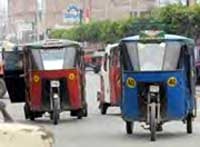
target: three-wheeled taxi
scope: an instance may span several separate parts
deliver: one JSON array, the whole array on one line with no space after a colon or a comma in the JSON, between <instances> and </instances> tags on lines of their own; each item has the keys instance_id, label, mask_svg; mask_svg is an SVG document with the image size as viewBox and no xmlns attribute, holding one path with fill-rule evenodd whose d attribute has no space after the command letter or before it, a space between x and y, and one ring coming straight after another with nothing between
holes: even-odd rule
<instances>
[{"instance_id":1,"label":"three-wheeled taxi","mask_svg":"<svg viewBox=\"0 0 200 147\"><path fill-rule=\"evenodd\" d=\"M186 127L187 133L192 133L192 121L196 114L195 85L195 77L194 54L194 40L181 36L165 34L163 31L144 31L139 35L125 38L121 40L120 47L122 78L122 102L121 106L122 116L126 123L126 130L128 134L132 134L133 122L138 121L147 123L145 129L149 129L151 133L151 141L155 141L156 137L156 131L162 131L162 124L168 121L175 120L181 120L186 123Z\"/></svg>"},{"instance_id":2,"label":"three-wheeled taxi","mask_svg":"<svg viewBox=\"0 0 200 147\"><path fill-rule=\"evenodd\" d=\"M11 99L15 102L21 102L25 101L24 111L26 119L30 119L33 120L38 117L41 117L44 112L49 112L50 116L54 123L54 124L58 124L59 116L60 112L65 111L71 111L71 116L77 116L80 120L83 116L87 116L87 104L85 98L85 78L83 56L83 52L79 43L73 41L65 40L45 40L41 42L31 44L23 45L22 54L22 63L23 69L19 75L16 71L9 75L9 68L4 67L6 72L5 77L7 86ZM13 59L7 57L11 52L4 51L5 65ZM9 85L13 85L11 91ZM12 80L14 78L17 80ZM21 83L21 85L17 85Z\"/></svg>"},{"instance_id":3,"label":"three-wheeled taxi","mask_svg":"<svg viewBox=\"0 0 200 147\"><path fill-rule=\"evenodd\" d=\"M100 79L101 80L100 85L101 85L100 90L97 95L100 103L99 107L101 111L101 114L106 114L108 107L113 106L118 106L120 105L121 95L120 73L120 54L118 46L118 43L114 44L112 44L107 46L105 49L105 51L101 66Z\"/></svg>"}]
</instances>

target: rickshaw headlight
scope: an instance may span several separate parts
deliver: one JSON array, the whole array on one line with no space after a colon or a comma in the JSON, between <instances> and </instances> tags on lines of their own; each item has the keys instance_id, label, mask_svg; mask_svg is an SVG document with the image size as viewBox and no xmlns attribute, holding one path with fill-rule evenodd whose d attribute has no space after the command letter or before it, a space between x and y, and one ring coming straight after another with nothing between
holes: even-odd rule
<instances>
[{"instance_id":1,"label":"rickshaw headlight","mask_svg":"<svg viewBox=\"0 0 200 147\"><path fill-rule=\"evenodd\" d=\"M51 87L60 87L60 81L52 80L54 81L50 81L52 82L50 83Z\"/></svg>"},{"instance_id":2,"label":"rickshaw headlight","mask_svg":"<svg viewBox=\"0 0 200 147\"><path fill-rule=\"evenodd\" d=\"M150 85L150 92L154 93L158 93L160 91L160 87L156 85Z\"/></svg>"},{"instance_id":3,"label":"rickshaw headlight","mask_svg":"<svg viewBox=\"0 0 200 147\"><path fill-rule=\"evenodd\" d=\"M171 87L175 87L177 85L177 81L176 77L170 77L167 82L168 86Z\"/></svg>"},{"instance_id":4,"label":"rickshaw headlight","mask_svg":"<svg viewBox=\"0 0 200 147\"><path fill-rule=\"evenodd\" d=\"M36 83L38 83L40 81L40 77L38 75L34 75L33 77L33 81Z\"/></svg>"}]
</instances>

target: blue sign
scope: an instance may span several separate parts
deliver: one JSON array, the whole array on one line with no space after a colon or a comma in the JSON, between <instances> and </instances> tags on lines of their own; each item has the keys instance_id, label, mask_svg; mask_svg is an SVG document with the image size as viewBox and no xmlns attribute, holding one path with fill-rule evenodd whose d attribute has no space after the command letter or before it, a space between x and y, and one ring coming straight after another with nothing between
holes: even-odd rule
<instances>
[{"instance_id":1,"label":"blue sign","mask_svg":"<svg viewBox=\"0 0 200 147\"><path fill-rule=\"evenodd\" d=\"M64 13L64 22L67 23L79 23L81 18L81 11L79 7L75 5L69 5Z\"/></svg>"}]
</instances>

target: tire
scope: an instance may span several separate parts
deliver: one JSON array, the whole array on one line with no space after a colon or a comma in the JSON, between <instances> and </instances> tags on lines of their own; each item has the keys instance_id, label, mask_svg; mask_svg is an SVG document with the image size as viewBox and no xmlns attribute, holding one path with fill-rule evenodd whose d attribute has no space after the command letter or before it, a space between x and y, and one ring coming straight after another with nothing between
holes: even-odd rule
<instances>
[{"instance_id":1,"label":"tire","mask_svg":"<svg viewBox=\"0 0 200 147\"><path fill-rule=\"evenodd\" d=\"M24 107L25 120L26 119L31 119L29 120L34 121L35 120L35 116L34 112L31 111L29 106L27 105L29 104L25 104Z\"/></svg>"},{"instance_id":2,"label":"tire","mask_svg":"<svg viewBox=\"0 0 200 147\"><path fill-rule=\"evenodd\" d=\"M78 110L77 114L77 118L80 119L82 119L83 115L83 110L81 109L82 110Z\"/></svg>"},{"instance_id":3,"label":"tire","mask_svg":"<svg viewBox=\"0 0 200 147\"><path fill-rule=\"evenodd\" d=\"M53 124L56 125L58 124L59 116L59 103L58 99L53 99L53 111L52 116L53 120Z\"/></svg>"},{"instance_id":4,"label":"tire","mask_svg":"<svg viewBox=\"0 0 200 147\"><path fill-rule=\"evenodd\" d=\"M106 115L108 107L108 105L104 103L103 105L102 103L100 110L101 108L101 113L102 115Z\"/></svg>"},{"instance_id":5,"label":"tire","mask_svg":"<svg viewBox=\"0 0 200 147\"><path fill-rule=\"evenodd\" d=\"M126 121L126 133L128 134L132 134L133 132L133 122Z\"/></svg>"},{"instance_id":6,"label":"tire","mask_svg":"<svg viewBox=\"0 0 200 147\"><path fill-rule=\"evenodd\" d=\"M154 104L152 104L150 111L150 129L151 135L150 140L152 141L156 141L156 127L157 129L156 124L156 105Z\"/></svg>"},{"instance_id":7,"label":"tire","mask_svg":"<svg viewBox=\"0 0 200 147\"><path fill-rule=\"evenodd\" d=\"M26 120L30 118L30 111L26 103L24 106L24 112L25 118Z\"/></svg>"},{"instance_id":8,"label":"tire","mask_svg":"<svg viewBox=\"0 0 200 147\"><path fill-rule=\"evenodd\" d=\"M29 111L27 107L27 104L25 104L24 107L24 113L25 119L29 119L30 115L29 117Z\"/></svg>"},{"instance_id":9,"label":"tire","mask_svg":"<svg viewBox=\"0 0 200 147\"><path fill-rule=\"evenodd\" d=\"M35 116L34 113L31 113L30 116L30 120L33 121L35 120Z\"/></svg>"},{"instance_id":10,"label":"tire","mask_svg":"<svg viewBox=\"0 0 200 147\"><path fill-rule=\"evenodd\" d=\"M7 89L6 91L6 86L4 80L2 79L0 79L0 98L3 98L6 93Z\"/></svg>"},{"instance_id":11,"label":"tire","mask_svg":"<svg viewBox=\"0 0 200 147\"><path fill-rule=\"evenodd\" d=\"M193 131L192 126L192 115L190 114L188 114L186 121L186 129L188 134L192 134Z\"/></svg>"},{"instance_id":12,"label":"tire","mask_svg":"<svg viewBox=\"0 0 200 147\"><path fill-rule=\"evenodd\" d=\"M86 117L88 116L88 109L87 104L83 109L83 116Z\"/></svg>"}]
</instances>

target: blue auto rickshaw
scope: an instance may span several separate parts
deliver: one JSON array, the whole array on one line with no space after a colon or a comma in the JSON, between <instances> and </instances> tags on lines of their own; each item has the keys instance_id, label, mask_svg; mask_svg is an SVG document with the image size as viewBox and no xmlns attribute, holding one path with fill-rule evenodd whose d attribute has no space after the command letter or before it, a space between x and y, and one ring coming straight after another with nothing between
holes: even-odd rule
<instances>
[{"instance_id":1,"label":"blue auto rickshaw","mask_svg":"<svg viewBox=\"0 0 200 147\"><path fill-rule=\"evenodd\" d=\"M151 141L156 141L156 132L162 130L162 124L169 121L176 120L182 120L186 125L187 133L192 133L192 123L193 119L196 115L195 83L194 47L194 40L181 36L166 34L163 31L143 31L138 35L125 38L121 40L120 47L121 66L122 94L121 108L122 116L126 123L126 128L127 134L132 134L134 121L144 122L151 133Z\"/></svg>"}]
</instances>

